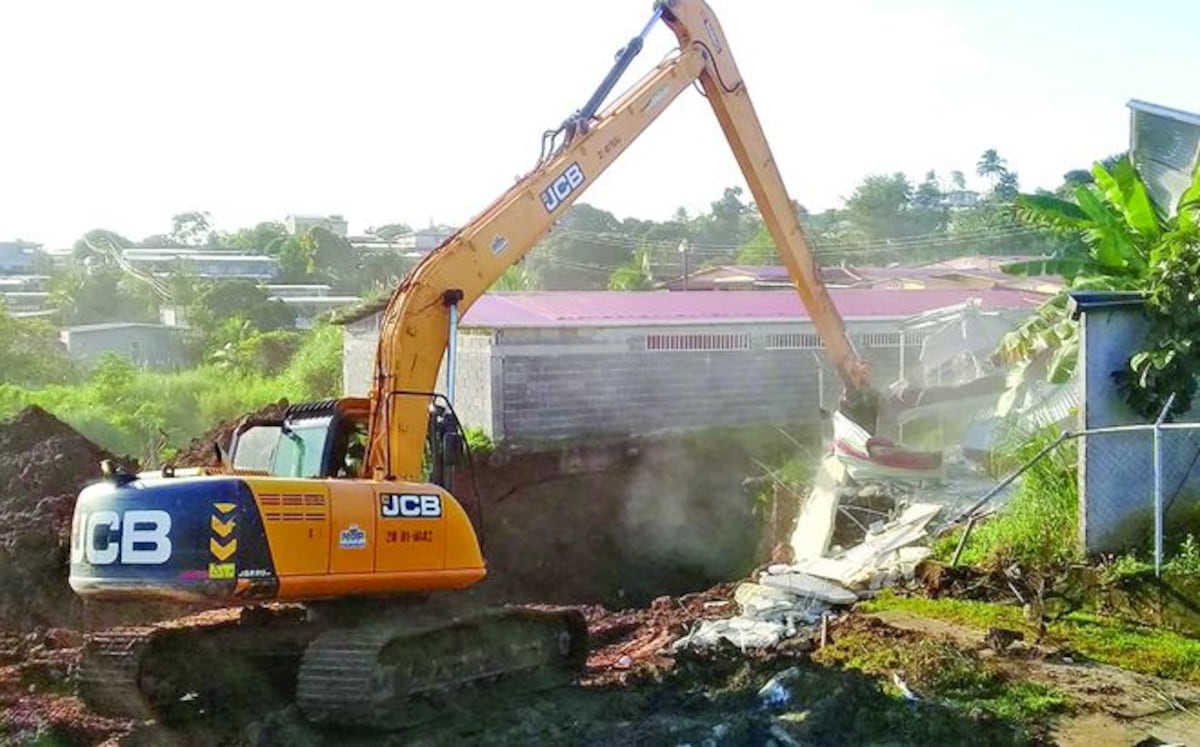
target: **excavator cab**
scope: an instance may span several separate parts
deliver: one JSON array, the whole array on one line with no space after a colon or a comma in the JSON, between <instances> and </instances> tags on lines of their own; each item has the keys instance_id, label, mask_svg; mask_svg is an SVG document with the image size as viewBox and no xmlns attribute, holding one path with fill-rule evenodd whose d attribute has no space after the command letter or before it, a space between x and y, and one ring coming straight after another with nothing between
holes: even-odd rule
<instances>
[{"instance_id":1,"label":"excavator cab","mask_svg":"<svg viewBox=\"0 0 1200 747\"><path fill-rule=\"evenodd\" d=\"M368 428L369 400L362 398L344 398L297 405L288 408L281 418L255 418L244 421L235 431L228 456L222 460L234 474L262 475L301 478L362 478Z\"/></svg>"},{"instance_id":2,"label":"excavator cab","mask_svg":"<svg viewBox=\"0 0 1200 747\"><path fill-rule=\"evenodd\" d=\"M370 401L365 398L341 398L290 406L280 418L251 418L243 422L234 433L229 454L221 456L226 468L235 474L298 478L365 478L365 461L369 431ZM430 408L426 462L429 481L450 490L455 468L463 464L465 453L464 438L453 410L445 404L435 403Z\"/></svg>"}]
</instances>

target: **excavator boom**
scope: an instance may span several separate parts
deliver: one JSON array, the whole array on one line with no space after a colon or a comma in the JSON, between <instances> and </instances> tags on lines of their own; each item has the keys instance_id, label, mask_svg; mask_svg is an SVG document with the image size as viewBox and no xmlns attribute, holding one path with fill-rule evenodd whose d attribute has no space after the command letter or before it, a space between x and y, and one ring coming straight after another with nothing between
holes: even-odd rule
<instances>
[{"instance_id":1,"label":"excavator boom","mask_svg":"<svg viewBox=\"0 0 1200 747\"><path fill-rule=\"evenodd\" d=\"M873 415L862 415L863 403L872 401L867 367L847 337L844 324L819 276L809 246L723 32L714 14L703 0L659 0L650 23L620 53L616 65L586 105L559 128L565 141L545 156L538 166L420 263L398 286L383 313L372 388L372 413L367 460L368 473L379 479L416 479L421 472L430 398L448 342L452 314L462 314L510 267L529 252L565 211L687 87L698 81L706 94L799 294L859 415L854 418L873 430ZM660 16L678 37L680 54L660 64L605 110L595 112L641 46L641 42Z\"/></svg>"}]
</instances>

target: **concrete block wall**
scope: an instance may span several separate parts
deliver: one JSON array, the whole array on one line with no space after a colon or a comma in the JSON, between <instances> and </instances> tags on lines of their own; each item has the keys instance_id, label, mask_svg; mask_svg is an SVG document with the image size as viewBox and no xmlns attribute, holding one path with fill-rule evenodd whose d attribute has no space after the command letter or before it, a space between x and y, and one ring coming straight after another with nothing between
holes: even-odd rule
<instances>
[{"instance_id":1,"label":"concrete block wall","mask_svg":"<svg viewBox=\"0 0 1200 747\"><path fill-rule=\"evenodd\" d=\"M841 384L823 349L768 349L767 335L797 333L813 335L812 325L802 322L761 322L753 324L514 328L497 329L463 328L460 332L455 408L463 422L510 446L530 446L594 436L613 437L750 425L815 425L820 421L820 409L833 410L841 393ZM367 394L377 332L376 324L369 319L346 326L344 370L347 394ZM858 322L851 330L881 389L899 375L900 348L863 345L860 335L896 330L891 322ZM648 350L647 335L674 336L696 334L745 336L747 349L721 350ZM909 346L903 358L915 364L920 347ZM445 391L444 366L437 391Z\"/></svg>"},{"instance_id":2,"label":"concrete block wall","mask_svg":"<svg viewBox=\"0 0 1200 747\"><path fill-rule=\"evenodd\" d=\"M1079 453L1080 535L1085 550L1090 553L1122 552L1133 544L1148 542L1153 521L1154 489L1153 435L1151 431L1091 435L1081 438ZM1089 429L1145 423L1145 419L1133 412L1126 404L1111 375L1122 368L1144 340L1148 324L1139 305L1130 305L1126 299L1114 299L1112 306L1092 305L1080 314L1081 334L1080 369L1080 428ZM1162 433L1164 500L1171 503L1167 520L1195 506L1200 490L1200 429L1187 431L1169 430ZM1200 413L1194 408L1180 422L1200 421Z\"/></svg>"}]
</instances>

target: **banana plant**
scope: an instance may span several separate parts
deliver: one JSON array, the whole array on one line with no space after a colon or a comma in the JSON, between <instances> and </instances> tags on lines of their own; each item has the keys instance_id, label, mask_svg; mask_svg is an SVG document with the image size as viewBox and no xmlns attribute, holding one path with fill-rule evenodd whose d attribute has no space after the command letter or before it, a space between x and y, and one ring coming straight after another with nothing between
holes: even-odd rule
<instances>
[{"instance_id":1,"label":"banana plant","mask_svg":"<svg viewBox=\"0 0 1200 747\"><path fill-rule=\"evenodd\" d=\"M1200 200L1200 170L1172 216L1152 200L1146 186L1126 155L1108 169L1098 163L1093 166L1094 184L1080 185L1074 189L1074 202L1047 195L1020 195L1015 202L1016 217L1024 223L1045 229L1063 239L1054 252L1045 258L1007 264L1000 269L1012 275L1061 275L1066 282L1066 289L1040 306L1024 324L1004 337L994 355L995 361L1017 365L1000 411L1019 402L1021 389L1038 373L1055 384L1069 380L1074 373L1079 343L1077 324L1068 318L1067 290L1139 291L1147 294L1153 308L1155 287L1166 307L1164 271L1169 271L1178 282L1187 268L1172 268L1171 257L1182 260L1181 247L1196 246L1194 237L1200 234L1200 221L1195 217ZM1117 379L1134 409L1143 412L1152 403L1139 403L1133 389L1144 389L1151 379L1148 370L1159 371L1179 360L1179 349L1185 342L1168 337L1160 348L1131 357L1129 374Z\"/></svg>"}]
</instances>

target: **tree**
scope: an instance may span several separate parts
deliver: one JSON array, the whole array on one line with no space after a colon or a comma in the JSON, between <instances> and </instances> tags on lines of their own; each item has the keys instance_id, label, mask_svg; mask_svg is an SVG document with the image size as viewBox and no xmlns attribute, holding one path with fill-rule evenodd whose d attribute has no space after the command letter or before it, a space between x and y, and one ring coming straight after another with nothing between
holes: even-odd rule
<instances>
[{"instance_id":1,"label":"tree","mask_svg":"<svg viewBox=\"0 0 1200 747\"><path fill-rule=\"evenodd\" d=\"M572 206L562 218L558 230L554 231L526 257L528 269L538 277L547 290L589 289L599 290L607 287L609 277L616 268L626 263L632 255L635 241L622 231L622 224L610 213L580 202Z\"/></svg>"},{"instance_id":2,"label":"tree","mask_svg":"<svg viewBox=\"0 0 1200 747\"><path fill-rule=\"evenodd\" d=\"M966 190L966 182L964 173L959 170L953 170L950 175L952 184L955 190L962 191Z\"/></svg>"},{"instance_id":3,"label":"tree","mask_svg":"<svg viewBox=\"0 0 1200 747\"><path fill-rule=\"evenodd\" d=\"M205 211L189 211L172 216L172 230L169 236L174 246L199 246L205 243L211 231L211 215Z\"/></svg>"},{"instance_id":4,"label":"tree","mask_svg":"<svg viewBox=\"0 0 1200 747\"><path fill-rule=\"evenodd\" d=\"M506 291L521 291L536 290L540 288L540 281L536 274L530 270L525 261L523 260L508 268L502 276L491 286L491 290Z\"/></svg>"},{"instance_id":5,"label":"tree","mask_svg":"<svg viewBox=\"0 0 1200 747\"><path fill-rule=\"evenodd\" d=\"M644 243L639 245L629 263L617 269L610 278L608 285L608 290L621 291L648 290L656 286L651 268L651 247Z\"/></svg>"},{"instance_id":6,"label":"tree","mask_svg":"<svg viewBox=\"0 0 1200 747\"><path fill-rule=\"evenodd\" d=\"M52 274L49 284L50 303L59 310L62 321L67 324L85 324L116 321L135 322L148 322L158 320L159 299L151 288L139 279L128 276L118 267L94 256L88 258L83 265L71 265Z\"/></svg>"},{"instance_id":7,"label":"tree","mask_svg":"<svg viewBox=\"0 0 1200 747\"><path fill-rule=\"evenodd\" d=\"M998 178L993 189L993 196L999 200L1010 201L1016 198L1019 193L1019 181L1017 172L1005 170Z\"/></svg>"},{"instance_id":8,"label":"tree","mask_svg":"<svg viewBox=\"0 0 1200 747\"><path fill-rule=\"evenodd\" d=\"M739 249L735 262L740 265L776 265L780 263L780 259L772 237L764 225L753 238Z\"/></svg>"},{"instance_id":9,"label":"tree","mask_svg":"<svg viewBox=\"0 0 1200 747\"><path fill-rule=\"evenodd\" d=\"M912 198L913 205L923 208L940 208L944 197L935 170L929 170L924 179L918 186Z\"/></svg>"},{"instance_id":10,"label":"tree","mask_svg":"<svg viewBox=\"0 0 1200 747\"><path fill-rule=\"evenodd\" d=\"M279 254L282 245L289 237L286 227L282 223L274 222L261 222L250 228L242 228L233 233L222 236L221 244L226 247L246 253L266 254L274 256Z\"/></svg>"},{"instance_id":11,"label":"tree","mask_svg":"<svg viewBox=\"0 0 1200 747\"><path fill-rule=\"evenodd\" d=\"M978 175L989 179L994 186L998 180L1006 171L1006 161L998 153L995 149L987 149L981 156L976 166L976 172Z\"/></svg>"},{"instance_id":12,"label":"tree","mask_svg":"<svg viewBox=\"0 0 1200 747\"><path fill-rule=\"evenodd\" d=\"M69 381L73 374L73 365L55 327L44 320L12 318L7 312L4 303L0 300L0 382L26 387L39 387Z\"/></svg>"},{"instance_id":13,"label":"tree","mask_svg":"<svg viewBox=\"0 0 1200 747\"><path fill-rule=\"evenodd\" d=\"M228 280L209 284L188 308L188 317L202 350L209 354L231 341L239 342L252 332L265 332L290 328L295 324L296 312L292 307L279 300L273 300L253 282L248 280Z\"/></svg>"},{"instance_id":14,"label":"tree","mask_svg":"<svg viewBox=\"0 0 1200 747\"><path fill-rule=\"evenodd\" d=\"M133 246L133 242L120 234L110 230L97 228L87 232L79 239L75 241L72 247L72 261L81 261L96 254L96 249L107 250L107 249L118 250Z\"/></svg>"}]
</instances>

